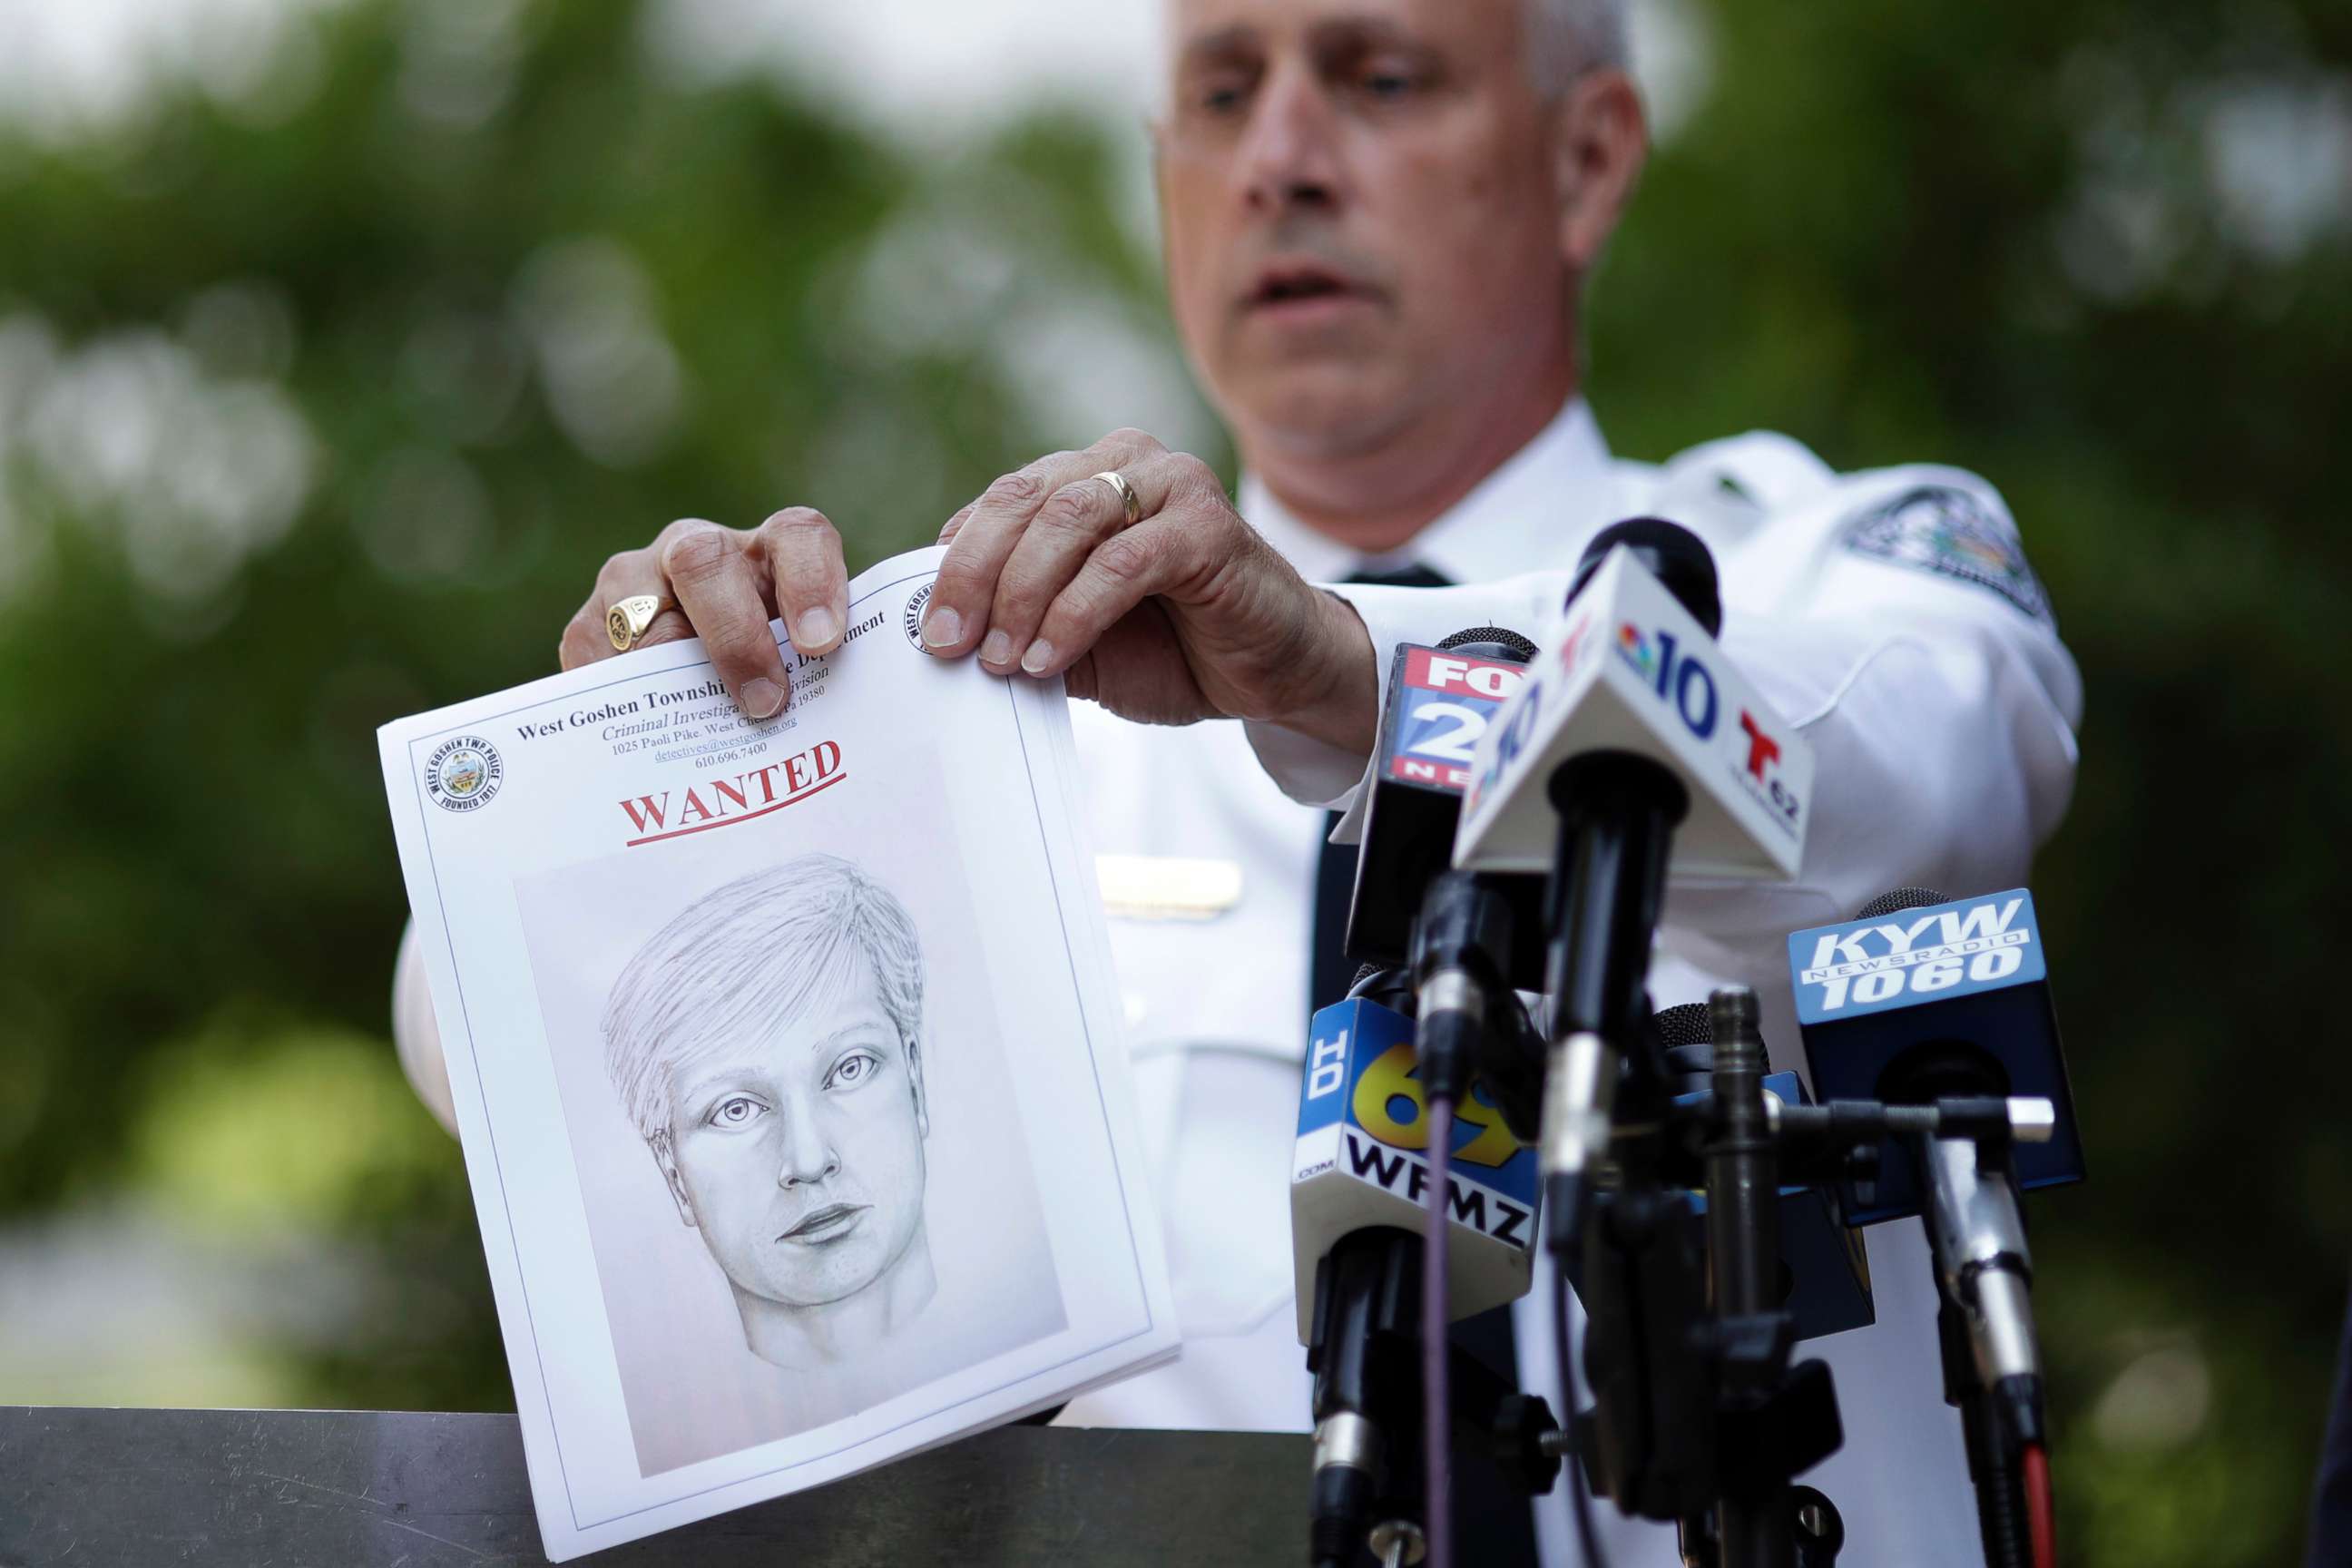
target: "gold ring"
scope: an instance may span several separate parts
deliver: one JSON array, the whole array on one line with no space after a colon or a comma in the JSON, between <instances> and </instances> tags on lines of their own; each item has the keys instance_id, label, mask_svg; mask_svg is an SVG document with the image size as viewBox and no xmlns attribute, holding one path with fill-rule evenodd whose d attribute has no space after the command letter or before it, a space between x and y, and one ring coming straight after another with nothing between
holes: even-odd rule
<instances>
[{"instance_id":1,"label":"gold ring","mask_svg":"<svg viewBox=\"0 0 2352 1568\"><path fill-rule=\"evenodd\" d=\"M626 652L635 647L655 617L673 603L668 599L649 595L641 595L620 600L612 605L607 616L608 635L614 651Z\"/></svg>"},{"instance_id":2,"label":"gold ring","mask_svg":"<svg viewBox=\"0 0 2352 1568\"><path fill-rule=\"evenodd\" d=\"M1090 476L1090 481L1099 481L1107 484L1118 495L1124 509L1126 525L1131 527L1139 521L1141 517L1141 505L1139 494L1124 475L1115 470L1108 470Z\"/></svg>"}]
</instances>

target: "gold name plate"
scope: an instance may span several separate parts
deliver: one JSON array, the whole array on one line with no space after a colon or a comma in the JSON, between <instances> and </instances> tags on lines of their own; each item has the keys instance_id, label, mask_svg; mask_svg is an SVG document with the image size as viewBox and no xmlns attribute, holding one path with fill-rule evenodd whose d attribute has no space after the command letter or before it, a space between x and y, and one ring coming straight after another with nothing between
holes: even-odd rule
<instances>
[{"instance_id":1,"label":"gold name plate","mask_svg":"<svg viewBox=\"0 0 2352 1568\"><path fill-rule=\"evenodd\" d=\"M1235 908L1242 895L1244 876L1240 862L1227 860L1103 854L1097 857L1098 882L1108 913L1113 918L1135 921L1206 921Z\"/></svg>"}]
</instances>

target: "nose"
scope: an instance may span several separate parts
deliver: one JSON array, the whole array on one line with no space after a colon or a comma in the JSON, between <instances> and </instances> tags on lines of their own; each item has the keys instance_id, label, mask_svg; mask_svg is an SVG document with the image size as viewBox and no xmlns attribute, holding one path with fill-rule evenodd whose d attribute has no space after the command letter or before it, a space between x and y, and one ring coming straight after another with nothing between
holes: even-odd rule
<instances>
[{"instance_id":1,"label":"nose","mask_svg":"<svg viewBox=\"0 0 2352 1568\"><path fill-rule=\"evenodd\" d=\"M818 1122L808 1097L792 1096L785 1104L783 1121L784 1144L777 1174L778 1186L787 1190L802 1184L825 1182L839 1172L842 1163Z\"/></svg>"},{"instance_id":2,"label":"nose","mask_svg":"<svg viewBox=\"0 0 2352 1568\"><path fill-rule=\"evenodd\" d=\"M1271 69L1254 98L1235 165L1244 202L1254 211L1276 217L1298 210L1328 209L1337 205L1341 189L1333 109L1319 82L1303 62L1286 59Z\"/></svg>"}]
</instances>

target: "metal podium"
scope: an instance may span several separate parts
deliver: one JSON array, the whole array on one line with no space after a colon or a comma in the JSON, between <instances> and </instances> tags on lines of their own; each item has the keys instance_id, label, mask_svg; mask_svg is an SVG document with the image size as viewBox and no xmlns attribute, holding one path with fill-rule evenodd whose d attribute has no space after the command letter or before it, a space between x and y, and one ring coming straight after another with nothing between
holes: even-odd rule
<instances>
[{"instance_id":1,"label":"metal podium","mask_svg":"<svg viewBox=\"0 0 2352 1568\"><path fill-rule=\"evenodd\" d=\"M516 1418L498 1415L0 1407L0 1568L183 1564L296 1568L503 1568L542 1563ZM1288 1564L1304 1561L1308 1439L1292 1436L1011 1427L995 1429L876 1470L593 1555L597 1568L920 1568L934 1564L1047 1568Z\"/></svg>"}]
</instances>

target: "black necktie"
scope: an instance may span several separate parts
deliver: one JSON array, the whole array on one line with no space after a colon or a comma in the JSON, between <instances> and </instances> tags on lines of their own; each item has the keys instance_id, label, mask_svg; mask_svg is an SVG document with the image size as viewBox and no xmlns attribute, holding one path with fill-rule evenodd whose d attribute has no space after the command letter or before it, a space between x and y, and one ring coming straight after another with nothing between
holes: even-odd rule
<instances>
[{"instance_id":1,"label":"black necktie","mask_svg":"<svg viewBox=\"0 0 2352 1568\"><path fill-rule=\"evenodd\" d=\"M1458 1560L1485 1568L1532 1568L1538 1560L1532 1510L1526 1499L1508 1490L1492 1465L1475 1458L1454 1468L1454 1524ZM1317 874L1310 984L1310 1012L1343 1000L1358 968L1344 953L1345 931L1358 860L1357 846L1331 844L1329 835L1341 818L1331 813L1326 822ZM1480 1361L1515 1389L1518 1384L1511 1310L1506 1305L1456 1322L1448 1335L1455 1348ZM1392 573L1359 573L1347 580L1353 584L1431 588L1452 585L1444 575L1418 564ZM1375 650L1384 661L1391 650Z\"/></svg>"}]
</instances>

